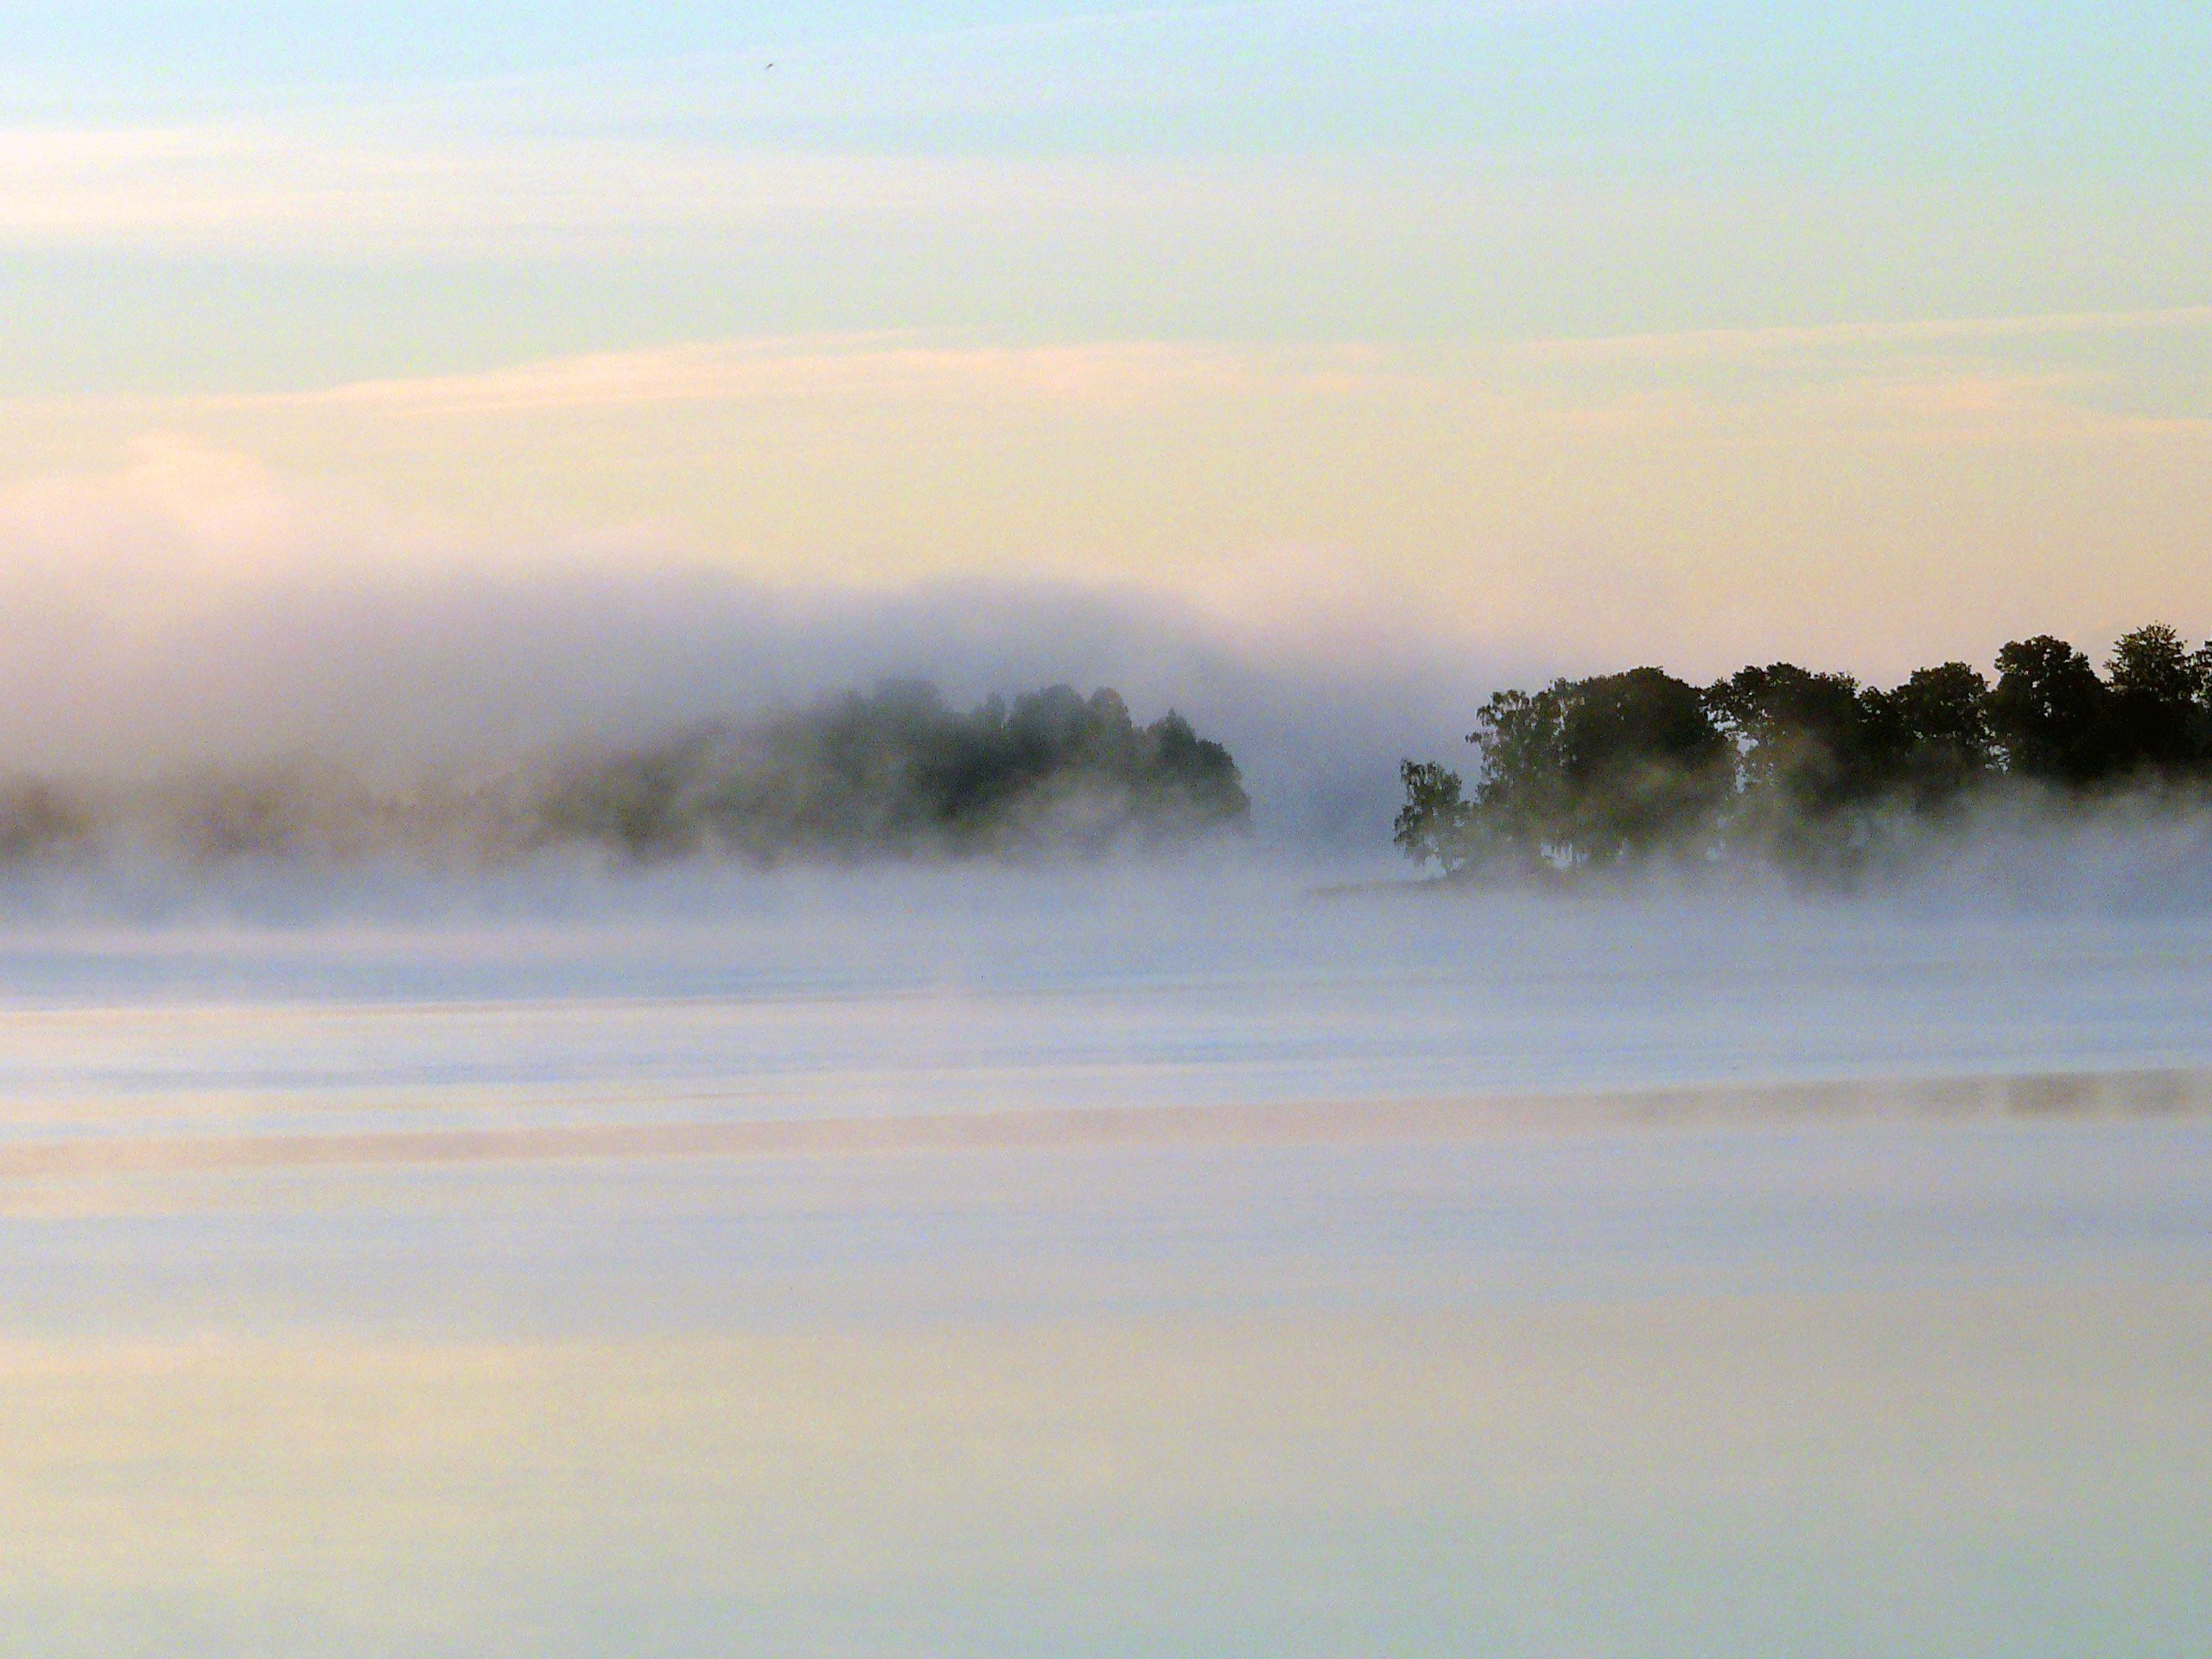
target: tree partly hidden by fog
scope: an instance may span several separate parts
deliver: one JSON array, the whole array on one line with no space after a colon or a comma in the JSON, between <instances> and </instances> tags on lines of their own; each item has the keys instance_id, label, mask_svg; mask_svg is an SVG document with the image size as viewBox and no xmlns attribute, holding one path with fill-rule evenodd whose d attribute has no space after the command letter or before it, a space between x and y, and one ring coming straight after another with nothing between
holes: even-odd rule
<instances>
[{"instance_id":1,"label":"tree partly hidden by fog","mask_svg":"<svg viewBox=\"0 0 2212 1659\"><path fill-rule=\"evenodd\" d=\"M1486 873L1550 875L1672 857L1707 864L1763 859L1814 874L1845 874L1920 837L1961 824L1969 810L1997 802L2212 792L2212 644L2191 652L2174 628L2154 623L2123 636L2101 674L2079 649L2048 635L2008 644L1998 653L1996 683L1961 662L1921 669L1890 690L1788 664L1748 668L1700 689L1651 667L1494 694L1480 709L1468 740L1478 754L1471 794L1460 774L1436 762L1403 761L1395 843L1416 861L1455 875Z\"/></svg>"},{"instance_id":2,"label":"tree partly hidden by fog","mask_svg":"<svg viewBox=\"0 0 2212 1659\"><path fill-rule=\"evenodd\" d=\"M697 854L761 863L898 855L1033 855L1159 847L1247 823L1251 807L1231 754L1173 711L1139 727L1117 692L1103 688L1086 698L1065 684L960 711L926 683L894 681L747 723L705 724L645 746L589 750L471 773L427 773L404 788L374 787L340 768L311 761L199 771L149 782L21 780L0 789L0 861L152 856L202 868L253 859L344 860L397 853L451 863L484 863L583 845L640 862Z\"/></svg>"},{"instance_id":3,"label":"tree partly hidden by fog","mask_svg":"<svg viewBox=\"0 0 2212 1659\"><path fill-rule=\"evenodd\" d=\"M1173 712L1140 728L1117 692L1103 688L1086 699L1065 684L960 712L924 683L891 683L866 694L845 694L750 727L708 727L651 748L588 760L563 770L543 803L543 828L555 838L596 842L642 859L709 849L764 862L804 854L848 859L872 853L1091 851L1130 842L1157 844L1245 820L1250 807L1231 754Z\"/></svg>"}]
</instances>

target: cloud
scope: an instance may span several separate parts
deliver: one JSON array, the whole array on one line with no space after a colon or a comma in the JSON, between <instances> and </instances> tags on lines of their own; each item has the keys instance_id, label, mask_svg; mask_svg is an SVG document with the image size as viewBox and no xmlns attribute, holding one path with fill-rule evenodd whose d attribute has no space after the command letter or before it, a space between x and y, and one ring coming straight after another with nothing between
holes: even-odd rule
<instances>
[{"instance_id":1,"label":"cloud","mask_svg":"<svg viewBox=\"0 0 2212 1659\"><path fill-rule=\"evenodd\" d=\"M1370 234L1433 234L1437 217L1497 201L1521 224L1560 199L1561 181L1510 185L1438 137L1420 111L1452 107L1462 88L1438 31L1458 37L1535 8L1242 4L1095 11L988 26L805 37L752 49L616 60L510 73L165 96L91 86L49 93L45 123L0 124L0 245L194 251L230 257L697 253L728 233L820 234L834 226L938 223L1007 236L1027 220L1052 233L1145 237L1165 219L1198 239L1233 225L1365 226Z\"/></svg>"},{"instance_id":2,"label":"cloud","mask_svg":"<svg viewBox=\"0 0 2212 1659\"><path fill-rule=\"evenodd\" d=\"M982 221L1003 213L1046 213L1072 223L1088 215L1190 208L1221 200L1224 184L1192 168L1133 162L812 151L607 135L574 137L472 131L405 137L357 122L253 120L171 127L0 128L0 243L29 247L122 246L240 254L515 253L550 248L620 252L740 227L902 219Z\"/></svg>"},{"instance_id":3,"label":"cloud","mask_svg":"<svg viewBox=\"0 0 2212 1659\"><path fill-rule=\"evenodd\" d=\"M2186 313L2142 319L1999 319L1883 332L1993 337L1993 353L1883 346L1872 355L1635 359L1561 372L1520 344L1451 348L1127 339L1017 346L916 331L713 340L270 393L0 402L0 439L25 481L0 487L1 595L19 617L100 613L101 637L148 626L172 643L191 618L219 618L240 663L280 656L302 632L379 613L413 594L429 634L473 610L490 638L539 632L588 653L589 625L628 628L620 674L575 674L607 711L615 686L665 688L625 708L673 707L650 640L701 615L762 631L760 652L702 650L688 684L741 700L790 685L744 667L813 650L858 676L911 667L982 690L1012 677L1126 677L1159 664L1106 649L1108 634L1177 641L1176 669L1123 687L1138 701L1294 664L1319 684L1348 674L1385 704L1399 663L1433 688L1446 660L1463 709L1493 671L1588 671L1644 660L1700 676L1779 655L1878 677L2044 630L2100 638L2154 615L2203 632L2202 512L2212 420L2117 398L2103 359L2043 346L2143 341L2163 361L2200 336ZM570 683L557 679L517 701L582 720ZM76 721L37 681L25 693L60 732ZM528 723L490 706L471 718L512 741ZM68 631L22 623L27 661ZM111 459L132 431L156 435L127 466ZM41 671L56 685L79 675L71 658ZM365 704L397 693L367 673ZM816 601L839 614L809 635ZM931 664L915 642L948 642Z\"/></svg>"},{"instance_id":4,"label":"cloud","mask_svg":"<svg viewBox=\"0 0 2212 1659\"><path fill-rule=\"evenodd\" d=\"M2212 431L2212 307L2185 307L1847 322L1527 340L1502 353L1510 372L1579 401L1601 418L1670 408L1678 418L1708 424L1719 440L1760 445L1819 440L1918 447L2004 444L2056 448L2181 438L2201 441Z\"/></svg>"},{"instance_id":5,"label":"cloud","mask_svg":"<svg viewBox=\"0 0 2212 1659\"><path fill-rule=\"evenodd\" d=\"M960 700L1057 682L1117 686L1141 715L1177 705L1238 753L1274 834L1372 843L1386 818L1400 750L1449 740L1459 673L1439 640L1408 635L1388 657L1370 654L1374 635L1397 625L1313 563L1312 603L1256 621L1229 588L1193 603L1124 587L959 578L871 588L753 582L721 571L677 543L590 536L519 544L400 516L288 482L237 455L171 442L149 447L124 472L35 480L0 489L0 537L16 553L0 569L0 752L6 767L132 776L184 765L310 753L378 770L504 762L572 741L636 740L699 718L739 715L891 675L931 677ZM1268 588L1271 602L1301 578L1285 563Z\"/></svg>"},{"instance_id":6,"label":"cloud","mask_svg":"<svg viewBox=\"0 0 2212 1659\"><path fill-rule=\"evenodd\" d=\"M1523 355L1540 359L1568 362L1625 361L1658 363L1802 353L1837 347L1912 346L1991 340L2025 340L2083 336L2212 329L2212 306L2178 307L1961 318L1838 322L1812 325L1727 328L1530 340L1518 348Z\"/></svg>"},{"instance_id":7,"label":"cloud","mask_svg":"<svg viewBox=\"0 0 2212 1659\"><path fill-rule=\"evenodd\" d=\"M1370 359L1357 348L1294 353L1259 353L1217 344L1158 341L1075 342L1032 346L952 344L907 333L699 342L549 359L487 372L358 382L305 393L208 400L231 405L342 407L413 416L466 416L701 401L850 397L899 403L1032 403L1096 408L1149 404L1179 397L1249 393L1272 385L1287 389L1298 378L1363 372Z\"/></svg>"},{"instance_id":8,"label":"cloud","mask_svg":"<svg viewBox=\"0 0 2212 1659\"><path fill-rule=\"evenodd\" d=\"M2128 406L2129 378L2091 359L2039 350L2051 342L2212 333L2212 308L1754 330L1422 348L1363 341L1288 347L1246 342L1128 340L1005 346L907 331L712 340L549 359L480 372L364 380L296 392L215 396L179 401L174 408L224 414L329 411L387 420L493 421L688 404L764 406L807 404L976 411L1035 407L1086 416L1215 406L1449 408L1454 425L1472 434L1554 435L1563 442L1703 431L1715 442L1800 443L1812 437L1872 442L2065 444L2204 434L2212 415Z\"/></svg>"}]
</instances>

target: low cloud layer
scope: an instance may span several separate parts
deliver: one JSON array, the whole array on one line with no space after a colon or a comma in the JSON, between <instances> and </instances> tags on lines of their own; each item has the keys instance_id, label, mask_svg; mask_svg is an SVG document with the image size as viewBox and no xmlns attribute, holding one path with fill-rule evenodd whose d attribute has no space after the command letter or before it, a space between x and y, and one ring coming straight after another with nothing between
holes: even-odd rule
<instances>
[{"instance_id":1,"label":"low cloud layer","mask_svg":"<svg viewBox=\"0 0 2212 1659\"><path fill-rule=\"evenodd\" d=\"M1421 634L1386 639L1402 623L1319 589L1302 606L1272 593L1264 621L1239 616L1234 594L1211 609L1139 590L998 580L950 580L893 588L772 585L732 576L645 535L547 545L501 544L286 487L250 464L207 451L151 451L128 473L21 486L0 498L0 760L8 771L131 780L182 767L307 756L397 776L424 766L493 766L581 741L638 741L702 718L738 718L893 676L929 678L957 702L1058 683L1116 687L1142 719L1175 707L1231 747L1244 772L1270 838L1352 846L1385 843L1398 755L1451 742L1478 667Z\"/></svg>"}]
</instances>

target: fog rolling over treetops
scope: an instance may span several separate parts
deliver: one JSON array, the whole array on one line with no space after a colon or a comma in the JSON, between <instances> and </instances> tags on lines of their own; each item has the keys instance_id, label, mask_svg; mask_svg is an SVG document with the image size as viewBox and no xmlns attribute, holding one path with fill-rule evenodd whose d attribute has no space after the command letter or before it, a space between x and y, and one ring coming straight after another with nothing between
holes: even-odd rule
<instances>
[{"instance_id":1,"label":"fog rolling over treetops","mask_svg":"<svg viewBox=\"0 0 2212 1659\"><path fill-rule=\"evenodd\" d=\"M1961 661L1923 667L1886 690L1788 663L1747 666L1701 689L1653 666L1495 692L1481 707L1467 740L1478 754L1471 785L1440 761L1404 760L1395 842L1411 860L1453 878L1565 879L1586 872L1768 866L1815 881L1847 880L1980 837L2090 817L2109 829L2148 813L2199 826L2212 799L2212 643L2192 649L2171 626L2153 622L2120 636L2101 674L2083 651L2050 634L2007 643L1996 653L1994 681Z\"/></svg>"},{"instance_id":2,"label":"fog rolling over treetops","mask_svg":"<svg viewBox=\"0 0 2212 1659\"><path fill-rule=\"evenodd\" d=\"M1173 709L1141 726L1110 687L1084 695L1064 684L958 709L925 681L885 681L869 690L834 693L752 720L701 722L643 743L575 745L531 761L472 774L432 771L406 787L372 785L357 773L303 761L190 770L134 787L20 780L0 791L0 861L100 861L148 854L201 868L243 860L294 859L321 862L395 854L472 865L513 861L555 849L587 848L630 865L703 855L766 868L787 861L988 855L1014 858L1163 849L1247 826L1252 808L1232 755Z\"/></svg>"},{"instance_id":3,"label":"fog rolling over treetops","mask_svg":"<svg viewBox=\"0 0 2212 1659\"><path fill-rule=\"evenodd\" d=\"M2005 648L1994 673L1950 662L1881 688L1783 663L1738 671L1704 688L1656 671L1560 680L1530 671L1604 664L1564 602L1541 640L1346 573L1331 555L1285 553L1217 592L986 576L874 582L750 578L654 537L506 537L338 507L249 473L195 510L93 478L51 503L0 501L0 862L20 894L40 872L184 872L404 861L458 872L575 854L617 869L676 862L1036 857L1181 848L1243 825L1268 855L1389 870L1401 756L1421 756L1401 844L1460 871L1773 868L1839 880L1985 848L2124 803L2187 824L2201 792L2204 659L2175 635L2139 630L2099 669L2071 645L2035 635ZM1484 766L1459 785L1440 760L1479 709ZM1727 662L1659 616L1645 621L1654 648Z\"/></svg>"},{"instance_id":4,"label":"fog rolling over treetops","mask_svg":"<svg viewBox=\"0 0 2212 1659\"><path fill-rule=\"evenodd\" d=\"M71 480L34 499L0 492L0 781L12 802L9 847L60 846L71 818L132 817L135 837L152 847L432 850L442 860L517 839L518 778L680 746L715 728L724 764L733 732L887 682L928 682L962 712L1057 685L1117 692L1140 729L1175 711L1235 759L1255 838L1272 847L1380 850L1402 744L1446 738L1469 668L1464 648L1439 632L1405 636L1384 601L1340 597L1334 567L1318 558L1211 596L1052 575L754 576L658 528L572 532L463 526L340 499L194 453L175 466L217 471L214 484L137 472Z\"/></svg>"},{"instance_id":5,"label":"fog rolling over treetops","mask_svg":"<svg viewBox=\"0 0 2212 1659\"><path fill-rule=\"evenodd\" d=\"M886 682L868 693L844 692L748 725L708 725L654 746L572 761L556 770L536 810L540 833L552 839L595 842L637 860L713 852L767 866L793 857L848 859L877 855L1095 853L1133 844L1158 848L1247 823L1251 807L1231 754L1173 710L1140 728L1118 692L1103 687L1085 696L1061 684L1007 700L994 696L963 713L925 682Z\"/></svg>"}]
</instances>

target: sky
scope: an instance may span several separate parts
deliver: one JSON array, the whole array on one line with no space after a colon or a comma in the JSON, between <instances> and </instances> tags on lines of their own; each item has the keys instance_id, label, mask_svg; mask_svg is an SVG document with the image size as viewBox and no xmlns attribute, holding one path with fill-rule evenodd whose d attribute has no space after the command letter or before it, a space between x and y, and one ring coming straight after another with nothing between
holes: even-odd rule
<instances>
[{"instance_id":1,"label":"sky","mask_svg":"<svg viewBox=\"0 0 2212 1659\"><path fill-rule=\"evenodd\" d=\"M0 689L18 698L65 657L119 662L179 647L181 619L251 616L264 648L292 613L506 582L595 594L609 583L708 581L760 601L918 616L912 665L926 670L947 592L972 611L1038 593L1156 616L1234 648L1359 671L1410 662L1470 706L1500 677L1657 662L1694 677L1781 657L1878 678L2047 630L2100 647L2147 617L2212 632L2212 10L2203 6L1589 0L1119 6L1058 0L677 6L260 3L0 6ZM1052 629L1020 667L1052 670Z\"/></svg>"}]
</instances>

